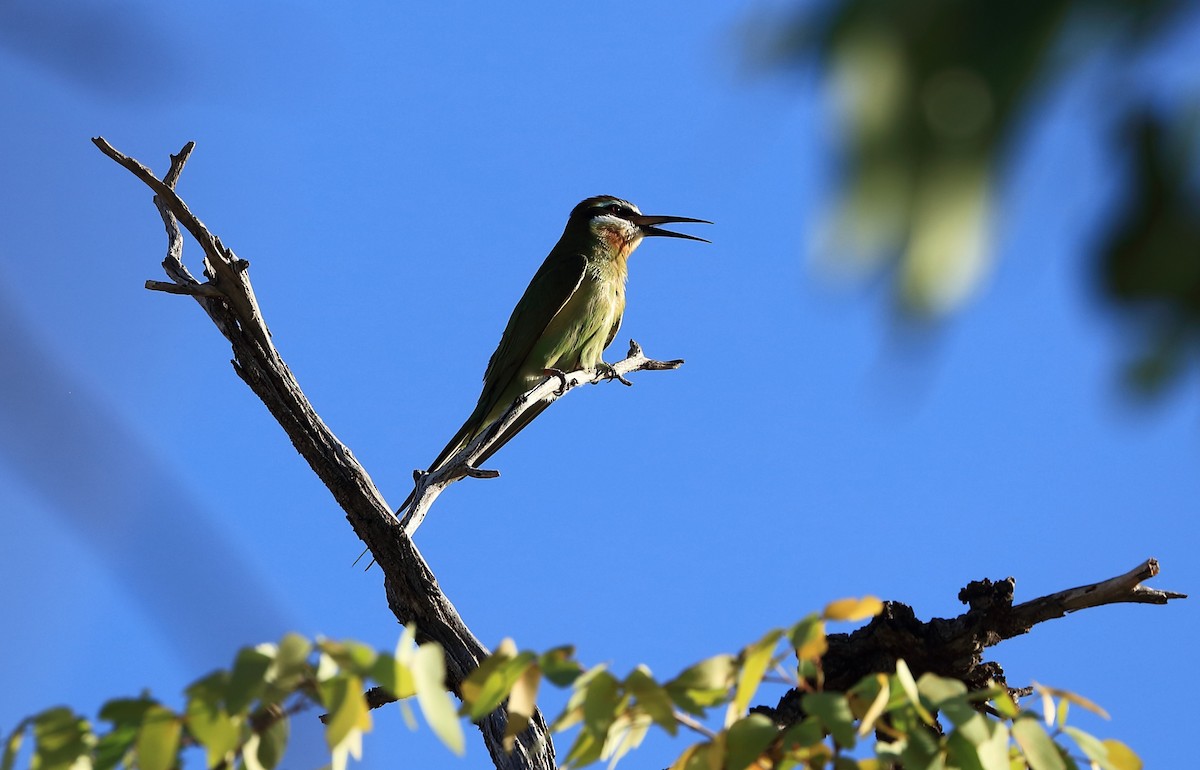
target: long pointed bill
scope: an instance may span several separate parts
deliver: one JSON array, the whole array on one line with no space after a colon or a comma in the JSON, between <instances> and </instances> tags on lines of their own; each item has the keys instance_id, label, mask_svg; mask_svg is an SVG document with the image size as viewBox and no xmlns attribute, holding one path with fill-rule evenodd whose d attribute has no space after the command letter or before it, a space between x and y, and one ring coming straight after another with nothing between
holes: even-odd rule
<instances>
[{"instance_id":1,"label":"long pointed bill","mask_svg":"<svg viewBox=\"0 0 1200 770\"><path fill-rule=\"evenodd\" d=\"M710 243L707 239L663 229L653 226L655 225L671 223L694 223L713 224L707 220L683 217L646 215L634 215L627 218L634 224L638 226L644 236L657 236L681 238Z\"/></svg>"}]
</instances>

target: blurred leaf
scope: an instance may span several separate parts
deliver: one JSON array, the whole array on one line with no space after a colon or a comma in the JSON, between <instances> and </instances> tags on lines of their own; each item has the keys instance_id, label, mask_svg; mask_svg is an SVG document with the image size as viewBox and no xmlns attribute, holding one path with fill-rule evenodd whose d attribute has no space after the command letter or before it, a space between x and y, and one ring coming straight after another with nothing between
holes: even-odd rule
<instances>
[{"instance_id":1,"label":"blurred leaf","mask_svg":"<svg viewBox=\"0 0 1200 770\"><path fill-rule=\"evenodd\" d=\"M254 756L262 770L272 770L279 765L285 752L290 735L290 722L286 717L274 721L268 728L257 735L258 743Z\"/></svg>"},{"instance_id":2,"label":"blurred leaf","mask_svg":"<svg viewBox=\"0 0 1200 770\"><path fill-rule=\"evenodd\" d=\"M674 714L674 705L667 691L654 680L648 669L643 666L638 666L625 679L625 689L636 697L638 707L645 711L652 721L672 735L676 735L677 725Z\"/></svg>"},{"instance_id":3,"label":"blurred leaf","mask_svg":"<svg viewBox=\"0 0 1200 770\"><path fill-rule=\"evenodd\" d=\"M76 760L90 751L95 739L89 723L66 707L56 707L44 711L33 717L34 753L33 767L37 770L66 770L74 765Z\"/></svg>"},{"instance_id":4,"label":"blurred leaf","mask_svg":"<svg viewBox=\"0 0 1200 770\"><path fill-rule=\"evenodd\" d=\"M810 615L794 626L789 633L790 642L799 661L816 661L827 651L828 647L825 635L825 625L823 620L815 615Z\"/></svg>"},{"instance_id":5,"label":"blurred leaf","mask_svg":"<svg viewBox=\"0 0 1200 770\"><path fill-rule=\"evenodd\" d=\"M889 678L882 673L864 678L849 694L864 699L870 704L862 713L858 730L858 737L864 737L874 729L875 723L883 713L889 702L890 698Z\"/></svg>"},{"instance_id":6,"label":"blurred leaf","mask_svg":"<svg viewBox=\"0 0 1200 770\"><path fill-rule=\"evenodd\" d=\"M319 684L322 703L327 710L328 716L325 727L326 742L330 749L336 751L352 733L366 731L371 728L371 718L363 693L363 684L358 676L348 673L343 673L327 679Z\"/></svg>"},{"instance_id":7,"label":"blurred leaf","mask_svg":"<svg viewBox=\"0 0 1200 770\"><path fill-rule=\"evenodd\" d=\"M322 652L326 653L345 671L361 677L368 676L374 667L378 655L376 651L363 643L351 640L336 642L328 640L324 640L318 645Z\"/></svg>"},{"instance_id":8,"label":"blurred leaf","mask_svg":"<svg viewBox=\"0 0 1200 770\"><path fill-rule=\"evenodd\" d=\"M1040 721L1026 716L1013 721L1012 735L1021 749L1032 770L1067 770L1058 748L1048 734Z\"/></svg>"},{"instance_id":9,"label":"blurred leaf","mask_svg":"<svg viewBox=\"0 0 1200 770\"><path fill-rule=\"evenodd\" d=\"M721 702L726 698L732 685L736 668L734 656L724 654L712 657L690 667L665 684L664 688L678 707L694 715L703 716L705 708Z\"/></svg>"},{"instance_id":10,"label":"blurred leaf","mask_svg":"<svg viewBox=\"0 0 1200 770\"><path fill-rule=\"evenodd\" d=\"M745 713L771 663L778 640L783 636L783 630L776 629L769 632L758 641L744 649L739 659L741 666L737 676L736 694L727 711L726 726L731 725Z\"/></svg>"},{"instance_id":11,"label":"blurred leaf","mask_svg":"<svg viewBox=\"0 0 1200 770\"><path fill-rule=\"evenodd\" d=\"M1072 692L1056 688L1044 686L1034 681L1033 686L1036 691L1045 695L1052 695L1075 704L1107 720L1110 718L1109 714L1100 706L1091 700Z\"/></svg>"},{"instance_id":12,"label":"blurred leaf","mask_svg":"<svg viewBox=\"0 0 1200 770\"><path fill-rule=\"evenodd\" d=\"M561 687L570 685L581 675L583 668L574 658L574 647L569 645L554 648L542 654L539 658L538 663L544 677L554 684Z\"/></svg>"},{"instance_id":13,"label":"blurred leaf","mask_svg":"<svg viewBox=\"0 0 1200 770\"><path fill-rule=\"evenodd\" d=\"M227 711L231 714L238 714L247 711L250 703L260 695L264 687L266 674L273 661L273 657L256 648L243 648L238 653L229 676L225 697Z\"/></svg>"},{"instance_id":14,"label":"blurred leaf","mask_svg":"<svg viewBox=\"0 0 1200 770\"><path fill-rule=\"evenodd\" d=\"M907 665L903 659L897 659L895 675L900 687L907 697L921 719L927 724L931 726L935 724L935 720L921 702L919 690Z\"/></svg>"},{"instance_id":15,"label":"blurred leaf","mask_svg":"<svg viewBox=\"0 0 1200 770\"><path fill-rule=\"evenodd\" d=\"M27 719L19 723L6 738L2 758L0 761L0 770L12 770L14 765L17 754L23 741L25 731L31 721Z\"/></svg>"},{"instance_id":16,"label":"blurred leaf","mask_svg":"<svg viewBox=\"0 0 1200 770\"><path fill-rule=\"evenodd\" d=\"M176 764L182 729L182 721L172 712L163 706L155 705L146 711L141 729L136 740L137 763L139 770L170 770Z\"/></svg>"},{"instance_id":17,"label":"blurred leaf","mask_svg":"<svg viewBox=\"0 0 1200 770\"><path fill-rule=\"evenodd\" d=\"M465 751L465 739L460 721L450 696L445 688L445 668L444 653L441 647L434 643L427 643L419 646L412 660L412 671L418 703L431 728L441 741L457 755L462 756Z\"/></svg>"},{"instance_id":18,"label":"blurred leaf","mask_svg":"<svg viewBox=\"0 0 1200 770\"><path fill-rule=\"evenodd\" d=\"M188 688L192 693L187 705L185 717L189 734L206 749L207 767L215 767L225 761L238 747L240 740L240 720L230 717L220 705L221 699L219 694L203 688Z\"/></svg>"},{"instance_id":19,"label":"blurred leaf","mask_svg":"<svg viewBox=\"0 0 1200 770\"><path fill-rule=\"evenodd\" d=\"M1108 753L1108 761L1115 770L1143 770L1143 764L1141 760L1127 745L1116 739L1104 739L1102 742Z\"/></svg>"},{"instance_id":20,"label":"blurred leaf","mask_svg":"<svg viewBox=\"0 0 1200 770\"><path fill-rule=\"evenodd\" d=\"M839 745L846 748L854 748L857 737L853 716L846 697L840 693L816 692L804 694L801 701L804 711L817 717Z\"/></svg>"},{"instance_id":21,"label":"blurred leaf","mask_svg":"<svg viewBox=\"0 0 1200 770\"><path fill-rule=\"evenodd\" d=\"M392 655L381 654L376 659L370 673L370 677L388 692L398 699L405 699L415 694L415 688L411 672L407 666L400 662Z\"/></svg>"},{"instance_id":22,"label":"blurred leaf","mask_svg":"<svg viewBox=\"0 0 1200 770\"><path fill-rule=\"evenodd\" d=\"M525 652L513 657L495 658L495 665L486 665L492 662L494 658L489 658L465 680L461 689L463 694L463 710L474 722L495 710L509 694L515 683L534 665L535 655L529 652Z\"/></svg>"},{"instance_id":23,"label":"blurred leaf","mask_svg":"<svg viewBox=\"0 0 1200 770\"><path fill-rule=\"evenodd\" d=\"M140 726L144 720L147 711L158 704L154 700L147 698L120 698L110 700L103 704L99 712L99 718L115 725L129 725Z\"/></svg>"},{"instance_id":24,"label":"blurred leaf","mask_svg":"<svg viewBox=\"0 0 1200 770\"><path fill-rule=\"evenodd\" d=\"M94 761L92 765L93 770L110 770L121 764L129 765L128 756L133 749L138 736L139 730L135 725L123 725L114 728L99 738L93 751Z\"/></svg>"},{"instance_id":25,"label":"blurred leaf","mask_svg":"<svg viewBox=\"0 0 1200 770\"><path fill-rule=\"evenodd\" d=\"M837 621L857 621L878 615L883 609L883 603L873 595L861 598L844 598L830 603L824 608L823 616L826 620Z\"/></svg>"},{"instance_id":26,"label":"blurred leaf","mask_svg":"<svg viewBox=\"0 0 1200 770\"><path fill-rule=\"evenodd\" d=\"M752 714L729 725L726 740L727 762L726 767L730 770L743 770L752 764L781 733L772 720L761 714Z\"/></svg>"},{"instance_id":27,"label":"blurred leaf","mask_svg":"<svg viewBox=\"0 0 1200 770\"><path fill-rule=\"evenodd\" d=\"M529 726L536 703L536 697L540 680L540 671L536 664L529 664L512 686L507 709L507 721L503 741L505 750L511 752L514 744L515 737Z\"/></svg>"}]
</instances>

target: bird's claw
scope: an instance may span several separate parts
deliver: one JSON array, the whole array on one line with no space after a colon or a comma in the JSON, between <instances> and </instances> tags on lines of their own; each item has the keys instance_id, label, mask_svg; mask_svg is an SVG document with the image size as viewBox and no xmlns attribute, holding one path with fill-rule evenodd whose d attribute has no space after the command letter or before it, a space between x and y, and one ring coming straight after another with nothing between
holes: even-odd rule
<instances>
[{"instance_id":1,"label":"bird's claw","mask_svg":"<svg viewBox=\"0 0 1200 770\"><path fill-rule=\"evenodd\" d=\"M547 368L543 370L544 375L548 377L556 377L559 381L559 386L554 393L556 397L561 396L567 391L567 376L564 371L554 368Z\"/></svg>"},{"instance_id":2,"label":"bird's claw","mask_svg":"<svg viewBox=\"0 0 1200 770\"><path fill-rule=\"evenodd\" d=\"M627 386L632 386L633 383L628 380L615 370L614 366L602 361L597 364L597 370L608 380L616 380Z\"/></svg>"}]
</instances>

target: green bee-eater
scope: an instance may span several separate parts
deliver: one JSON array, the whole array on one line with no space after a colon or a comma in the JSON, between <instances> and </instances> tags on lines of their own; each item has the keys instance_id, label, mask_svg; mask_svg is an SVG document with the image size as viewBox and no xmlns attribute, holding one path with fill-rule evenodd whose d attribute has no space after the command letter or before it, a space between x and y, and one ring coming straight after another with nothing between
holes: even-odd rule
<instances>
[{"instance_id":1,"label":"green bee-eater","mask_svg":"<svg viewBox=\"0 0 1200 770\"><path fill-rule=\"evenodd\" d=\"M571 371L604 366L601 354L616 336L624 313L628 258L646 236L667 236L708 242L701 238L661 229L655 225L680 222L710 223L704 220L683 217L643 215L635 205L613 196L595 196L582 201L572 211L562 235L532 279L513 312L485 371L483 389L474 411L433 462L428 471L435 471L510 407L524 393L546 378L548 370ZM543 401L524 412L476 462L485 461L549 405Z\"/></svg>"}]
</instances>

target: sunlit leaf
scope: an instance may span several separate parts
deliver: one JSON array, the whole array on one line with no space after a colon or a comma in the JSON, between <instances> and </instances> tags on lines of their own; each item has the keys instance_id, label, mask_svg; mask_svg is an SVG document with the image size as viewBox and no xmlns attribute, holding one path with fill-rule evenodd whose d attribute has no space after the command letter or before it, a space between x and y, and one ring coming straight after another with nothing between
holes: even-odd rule
<instances>
[{"instance_id":1,"label":"sunlit leaf","mask_svg":"<svg viewBox=\"0 0 1200 770\"><path fill-rule=\"evenodd\" d=\"M322 681L319 686L322 702L328 713L325 730L326 741L331 750L337 750L352 732L369 730L372 724L369 710L364 698L362 680L357 676L347 672Z\"/></svg>"},{"instance_id":2,"label":"sunlit leaf","mask_svg":"<svg viewBox=\"0 0 1200 770\"><path fill-rule=\"evenodd\" d=\"M883 609L883 602L873 595L861 598L845 598L831 602L824 609L823 616L826 620L837 621L857 621L878 615Z\"/></svg>"},{"instance_id":3,"label":"sunlit leaf","mask_svg":"<svg viewBox=\"0 0 1200 770\"><path fill-rule=\"evenodd\" d=\"M775 723L764 715L755 713L737 721L728 728L726 738L727 766L729 770L743 770L752 764L780 734Z\"/></svg>"},{"instance_id":4,"label":"sunlit leaf","mask_svg":"<svg viewBox=\"0 0 1200 770\"><path fill-rule=\"evenodd\" d=\"M839 693L823 692L805 693L801 701L804 711L817 717L839 745L846 748L854 748L857 737L853 716L846 697Z\"/></svg>"},{"instance_id":5,"label":"sunlit leaf","mask_svg":"<svg viewBox=\"0 0 1200 770\"><path fill-rule=\"evenodd\" d=\"M1069 691L1042 685L1034 681L1033 686L1036 691L1045 695L1052 695L1059 698L1067 700L1105 719L1110 719L1109 715L1104 709L1094 702L1080 695Z\"/></svg>"},{"instance_id":6,"label":"sunlit leaf","mask_svg":"<svg viewBox=\"0 0 1200 770\"><path fill-rule=\"evenodd\" d=\"M728 709L725 722L728 727L744 714L755 694L767 670L771 664L778 641L782 637L783 631L777 629L769 632L757 642L744 649L740 658L741 668L737 675L736 694Z\"/></svg>"},{"instance_id":7,"label":"sunlit leaf","mask_svg":"<svg viewBox=\"0 0 1200 770\"><path fill-rule=\"evenodd\" d=\"M1127 745L1116 739L1105 739L1101 741L1107 750L1109 762L1115 770L1143 770L1143 761Z\"/></svg>"},{"instance_id":8,"label":"sunlit leaf","mask_svg":"<svg viewBox=\"0 0 1200 770\"><path fill-rule=\"evenodd\" d=\"M225 705L229 714L237 714L245 712L252 701L263 691L265 676L273 661L272 657L255 648L243 648L238 653L229 676L225 697Z\"/></svg>"},{"instance_id":9,"label":"sunlit leaf","mask_svg":"<svg viewBox=\"0 0 1200 770\"><path fill-rule=\"evenodd\" d=\"M193 738L205 747L208 767L215 767L226 760L238 747L240 740L240 720L230 717L221 705L221 699L214 693L205 692L203 688L192 687L185 715L188 731Z\"/></svg>"},{"instance_id":10,"label":"sunlit leaf","mask_svg":"<svg viewBox=\"0 0 1200 770\"><path fill-rule=\"evenodd\" d=\"M538 663L543 675L547 680L560 687L569 686L583 673L583 668L574 658L574 646L561 646L550 650L542 654L538 659Z\"/></svg>"},{"instance_id":11,"label":"sunlit leaf","mask_svg":"<svg viewBox=\"0 0 1200 770\"><path fill-rule=\"evenodd\" d=\"M909 668L903 659L897 659L895 675L898 683L920 717L926 724L933 725L936 721L921 702L919 690Z\"/></svg>"},{"instance_id":12,"label":"sunlit leaf","mask_svg":"<svg viewBox=\"0 0 1200 770\"><path fill-rule=\"evenodd\" d=\"M643 666L638 666L625 679L625 689L636 697L638 707L645 711L653 721L672 735L676 735L677 725L674 715L674 705L667 691L654 680L649 671Z\"/></svg>"},{"instance_id":13,"label":"sunlit leaf","mask_svg":"<svg viewBox=\"0 0 1200 770\"><path fill-rule=\"evenodd\" d=\"M1019 746L1032 770L1066 770L1066 766L1058 749L1040 721L1027 717L1014 720L1012 727L1012 735Z\"/></svg>"},{"instance_id":14,"label":"sunlit leaf","mask_svg":"<svg viewBox=\"0 0 1200 770\"><path fill-rule=\"evenodd\" d=\"M412 661L412 671L418 703L431 728L441 741L456 754L461 756L465 751L465 737L455 708L445 687L445 668L444 653L441 647L433 643L419 645Z\"/></svg>"},{"instance_id":15,"label":"sunlit leaf","mask_svg":"<svg viewBox=\"0 0 1200 770\"><path fill-rule=\"evenodd\" d=\"M182 722L171 710L156 704L146 711L141 729L136 740L137 763L140 770L170 770L176 763L182 728Z\"/></svg>"},{"instance_id":16,"label":"sunlit leaf","mask_svg":"<svg viewBox=\"0 0 1200 770\"><path fill-rule=\"evenodd\" d=\"M868 707L861 717L858 732L858 737L864 737L872 731L877 720L883 713L890 700L890 693L889 678L883 674L877 674L864 680L854 689L858 690L864 682L873 684L874 694Z\"/></svg>"},{"instance_id":17,"label":"sunlit leaf","mask_svg":"<svg viewBox=\"0 0 1200 770\"><path fill-rule=\"evenodd\" d=\"M35 770L65 770L75 764L78 759L90 751L95 740L90 724L66 707L56 707L42 712L32 718L35 755L32 764Z\"/></svg>"},{"instance_id":18,"label":"sunlit leaf","mask_svg":"<svg viewBox=\"0 0 1200 770\"><path fill-rule=\"evenodd\" d=\"M816 615L811 615L794 626L789 633L790 642L799 661L816 661L827 651L828 647L825 635L825 622Z\"/></svg>"},{"instance_id":19,"label":"sunlit leaf","mask_svg":"<svg viewBox=\"0 0 1200 770\"><path fill-rule=\"evenodd\" d=\"M733 681L736 666L734 657L726 654L712 657L690 667L665 684L664 688L678 707L694 715L703 715L705 708L721 702L726 699Z\"/></svg>"},{"instance_id":20,"label":"sunlit leaf","mask_svg":"<svg viewBox=\"0 0 1200 770\"><path fill-rule=\"evenodd\" d=\"M536 664L529 664L512 686L507 708L507 720L503 742L506 751L511 751L516 737L529 726L536 702L536 697L540 681L540 671Z\"/></svg>"}]
</instances>

